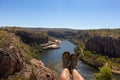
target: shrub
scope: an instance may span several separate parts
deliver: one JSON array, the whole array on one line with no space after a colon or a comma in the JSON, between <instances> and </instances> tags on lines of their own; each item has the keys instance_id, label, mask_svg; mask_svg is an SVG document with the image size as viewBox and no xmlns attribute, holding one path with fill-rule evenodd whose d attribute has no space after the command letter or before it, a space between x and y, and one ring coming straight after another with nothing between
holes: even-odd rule
<instances>
[{"instance_id":1,"label":"shrub","mask_svg":"<svg viewBox=\"0 0 120 80\"><path fill-rule=\"evenodd\" d=\"M100 72L99 73L95 73L94 76L95 80L113 80L112 75L111 69L109 67L105 66L104 66L100 68Z\"/></svg>"}]
</instances>

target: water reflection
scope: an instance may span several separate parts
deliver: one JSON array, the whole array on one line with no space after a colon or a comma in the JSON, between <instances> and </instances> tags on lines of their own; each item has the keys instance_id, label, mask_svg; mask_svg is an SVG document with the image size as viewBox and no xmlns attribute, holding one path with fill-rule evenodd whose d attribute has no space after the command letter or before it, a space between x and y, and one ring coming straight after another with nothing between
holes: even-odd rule
<instances>
[{"instance_id":1,"label":"water reflection","mask_svg":"<svg viewBox=\"0 0 120 80\"><path fill-rule=\"evenodd\" d=\"M69 41L65 40L66 41L62 41L60 44L61 48L57 49L46 50L42 53L41 53L39 58L41 59L39 60L42 60L46 66L51 67L49 68L56 70L60 75L60 73L62 69L62 63L61 58L64 51L69 51L71 53L75 52L74 51L75 45ZM95 80L93 79L93 75L96 71L97 72L99 71L97 69L90 66L80 61L78 61L78 70L81 75L84 76L85 80ZM120 79L120 75L116 75L114 74L115 79L118 80Z\"/></svg>"}]
</instances>

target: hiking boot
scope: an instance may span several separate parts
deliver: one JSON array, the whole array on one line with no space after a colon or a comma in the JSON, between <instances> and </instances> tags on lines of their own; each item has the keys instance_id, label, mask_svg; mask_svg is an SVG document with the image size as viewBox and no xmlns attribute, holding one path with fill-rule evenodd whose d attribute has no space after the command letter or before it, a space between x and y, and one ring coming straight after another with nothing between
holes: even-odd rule
<instances>
[{"instance_id":1,"label":"hiking boot","mask_svg":"<svg viewBox=\"0 0 120 80\"><path fill-rule=\"evenodd\" d=\"M71 54L70 59L71 63L70 68L70 72L71 74L73 69L77 69L78 56L75 54Z\"/></svg>"},{"instance_id":2,"label":"hiking boot","mask_svg":"<svg viewBox=\"0 0 120 80\"><path fill-rule=\"evenodd\" d=\"M66 51L63 53L62 59L63 67L64 68L68 68L69 70L70 62L70 53Z\"/></svg>"}]
</instances>

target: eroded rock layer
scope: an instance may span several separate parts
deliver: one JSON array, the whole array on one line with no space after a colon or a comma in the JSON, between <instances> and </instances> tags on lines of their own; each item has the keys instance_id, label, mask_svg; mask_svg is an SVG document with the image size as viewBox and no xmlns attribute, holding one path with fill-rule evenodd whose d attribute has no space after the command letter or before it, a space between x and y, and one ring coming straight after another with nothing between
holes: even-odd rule
<instances>
[{"instance_id":1,"label":"eroded rock layer","mask_svg":"<svg viewBox=\"0 0 120 80\"><path fill-rule=\"evenodd\" d=\"M102 54L110 57L120 57L120 37L116 38L111 37L107 36L102 37L100 36L94 36L94 37L88 40L85 46L86 51L87 50L90 50L96 53Z\"/></svg>"}]
</instances>

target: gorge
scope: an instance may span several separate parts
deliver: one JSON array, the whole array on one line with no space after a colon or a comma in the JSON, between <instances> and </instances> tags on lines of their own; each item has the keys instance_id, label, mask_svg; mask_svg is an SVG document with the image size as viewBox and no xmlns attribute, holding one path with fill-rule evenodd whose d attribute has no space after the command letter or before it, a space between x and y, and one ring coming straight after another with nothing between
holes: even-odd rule
<instances>
[{"instance_id":1,"label":"gorge","mask_svg":"<svg viewBox=\"0 0 120 80\"><path fill-rule=\"evenodd\" d=\"M10 27L11 28L8 27L4 28L0 28L0 68L1 66L0 74L2 74L0 78L8 78L9 80L18 79L24 80L25 79L32 79L36 80L40 79L45 80L49 79L51 80L55 80L59 78L59 75L62 69L61 59L62 55L63 52L67 50L72 53L74 53L74 49L75 47L75 52L79 57L80 59L78 63L78 71L84 76L86 80L89 79L93 80L93 76L95 72L98 72L98 70L86 64L90 64L94 65L98 67L102 66L107 62L108 62L111 68L117 71L120 69L119 65L120 60L119 57L119 35L120 31L119 29L115 30L114 29L108 30L82 30L62 29L38 29ZM63 40L60 44L61 47L57 49L53 49L45 50L42 49L41 44L45 44L50 41L54 41L55 39L59 39ZM113 74L113 77L117 80L119 80L120 76L116 74ZM118 38L114 38L114 37L118 37ZM48 68L44 67L47 66ZM10 65L10 67L7 66Z\"/></svg>"}]
</instances>

